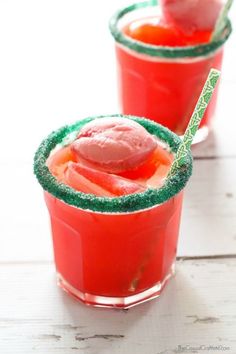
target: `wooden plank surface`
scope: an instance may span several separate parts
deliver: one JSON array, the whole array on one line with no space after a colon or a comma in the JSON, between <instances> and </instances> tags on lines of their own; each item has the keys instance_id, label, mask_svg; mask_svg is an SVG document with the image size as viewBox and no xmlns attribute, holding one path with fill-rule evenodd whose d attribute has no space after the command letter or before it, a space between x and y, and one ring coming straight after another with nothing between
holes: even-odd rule
<instances>
[{"instance_id":1,"label":"wooden plank surface","mask_svg":"<svg viewBox=\"0 0 236 354\"><path fill-rule=\"evenodd\" d=\"M227 159L196 160L194 164L194 170L193 175L186 189L182 219L182 224L180 234L179 255L211 255L235 253L236 249L236 168L235 169L236 159Z\"/></svg>"},{"instance_id":2,"label":"wooden plank surface","mask_svg":"<svg viewBox=\"0 0 236 354\"><path fill-rule=\"evenodd\" d=\"M1 265L0 270L1 296L0 319L0 352L6 354L29 354L33 353L42 354L72 353L91 354L133 354L174 354L183 352L179 348L196 348L195 351L186 349L184 352L202 354L201 345L206 347L213 346L219 348L206 353L219 353L236 354L236 339L235 335L236 319L236 282L232 278L236 270L236 259L199 260L179 261L177 265L177 274L166 287L165 294L158 299L127 311L95 309L86 307L69 297L55 286L54 267L50 264L35 264L30 265L18 263ZM228 350L218 350L224 347Z\"/></svg>"}]
</instances>

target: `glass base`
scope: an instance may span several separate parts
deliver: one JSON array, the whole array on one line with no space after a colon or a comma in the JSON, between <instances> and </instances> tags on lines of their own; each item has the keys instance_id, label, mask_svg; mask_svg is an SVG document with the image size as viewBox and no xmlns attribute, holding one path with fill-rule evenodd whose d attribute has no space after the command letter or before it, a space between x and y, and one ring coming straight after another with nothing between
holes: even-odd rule
<instances>
[{"instance_id":1,"label":"glass base","mask_svg":"<svg viewBox=\"0 0 236 354\"><path fill-rule=\"evenodd\" d=\"M207 137L209 133L209 128L206 126L204 126L199 129L198 130L196 133L195 137L194 137L192 145L194 145L204 141ZM183 136L180 137L183 138Z\"/></svg>"},{"instance_id":2,"label":"glass base","mask_svg":"<svg viewBox=\"0 0 236 354\"><path fill-rule=\"evenodd\" d=\"M60 287L70 295L74 297L77 300L81 301L85 304L90 306L107 308L111 308L126 309L156 298L159 297L163 289L167 282L175 273L175 267L174 262L171 267L170 271L163 281L158 283L152 287L140 293L133 295L125 297L109 297L96 295L82 292L75 288L71 285L64 279L60 273L57 273L57 282Z\"/></svg>"}]
</instances>

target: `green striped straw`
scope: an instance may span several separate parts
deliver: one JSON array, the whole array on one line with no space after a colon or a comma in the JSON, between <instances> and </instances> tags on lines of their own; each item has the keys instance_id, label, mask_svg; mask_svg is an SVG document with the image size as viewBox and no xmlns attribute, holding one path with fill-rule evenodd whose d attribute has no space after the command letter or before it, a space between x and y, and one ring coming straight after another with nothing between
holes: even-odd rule
<instances>
[{"instance_id":1,"label":"green striped straw","mask_svg":"<svg viewBox=\"0 0 236 354\"><path fill-rule=\"evenodd\" d=\"M198 129L200 122L203 117L207 107L212 96L218 80L220 76L220 71L215 69L211 69L202 91L199 98L192 115L184 135L181 143L177 151L176 155L169 172L168 177L172 176L184 165L186 156L191 148L191 146L194 137Z\"/></svg>"},{"instance_id":2,"label":"green striped straw","mask_svg":"<svg viewBox=\"0 0 236 354\"><path fill-rule=\"evenodd\" d=\"M223 29L224 28L228 13L233 3L233 0L227 0L220 13L215 25L214 31L213 32L211 38L212 41L216 41L219 40Z\"/></svg>"}]
</instances>

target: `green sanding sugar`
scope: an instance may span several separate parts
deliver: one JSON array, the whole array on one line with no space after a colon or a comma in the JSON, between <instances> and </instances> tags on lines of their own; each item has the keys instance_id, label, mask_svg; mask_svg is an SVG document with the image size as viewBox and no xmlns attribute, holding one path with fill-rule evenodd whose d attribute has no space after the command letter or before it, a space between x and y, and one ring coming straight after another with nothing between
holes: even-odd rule
<instances>
[{"instance_id":1,"label":"green sanding sugar","mask_svg":"<svg viewBox=\"0 0 236 354\"><path fill-rule=\"evenodd\" d=\"M160 189L149 189L142 193L133 194L120 197L109 198L105 197L98 197L94 195L79 192L68 186L57 181L55 177L51 174L46 164L47 159L53 149L59 144L64 144L69 140L67 136L76 136L72 133L77 133L84 125L94 119L108 117L123 117L131 119L142 125L147 131L166 143L167 143L173 153L175 153L182 140L179 137L166 128L152 121L146 119L123 115L110 115L108 116L91 117L79 121L71 125L67 125L53 132L44 140L43 140L35 154L34 161L34 172L43 189L59 199L70 205L83 209L97 212L116 213L132 212L148 208L163 203L181 191L185 186L192 173L192 156L190 151L187 155L183 166L178 170L176 174L167 179L164 184Z\"/></svg>"}]
</instances>

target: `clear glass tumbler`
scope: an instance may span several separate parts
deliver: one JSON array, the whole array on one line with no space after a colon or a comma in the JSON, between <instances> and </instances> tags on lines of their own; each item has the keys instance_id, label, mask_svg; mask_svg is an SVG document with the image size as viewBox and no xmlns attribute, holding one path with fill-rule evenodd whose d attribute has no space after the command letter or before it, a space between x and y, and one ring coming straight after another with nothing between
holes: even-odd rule
<instances>
[{"instance_id":1,"label":"clear glass tumbler","mask_svg":"<svg viewBox=\"0 0 236 354\"><path fill-rule=\"evenodd\" d=\"M143 193L114 198L97 197L93 195L79 192L59 182L51 175L46 164L47 159L50 154L57 146L65 145L77 135L82 126L94 117L62 128L54 132L43 141L35 155L34 170L39 182L43 186L46 203L50 214L55 260L59 285L70 294L89 305L107 307L127 308L159 296L165 284L173 273L174 269L182 206L183 190L191 174L192 168L192 157L190 152L186 157L183 166L175 175L168 179L160 189L149 189ZM125 116L135 120L160 139L175 153L180 143L180 138L165 128L149 120Z\"/></svg>"}]
</instances>

